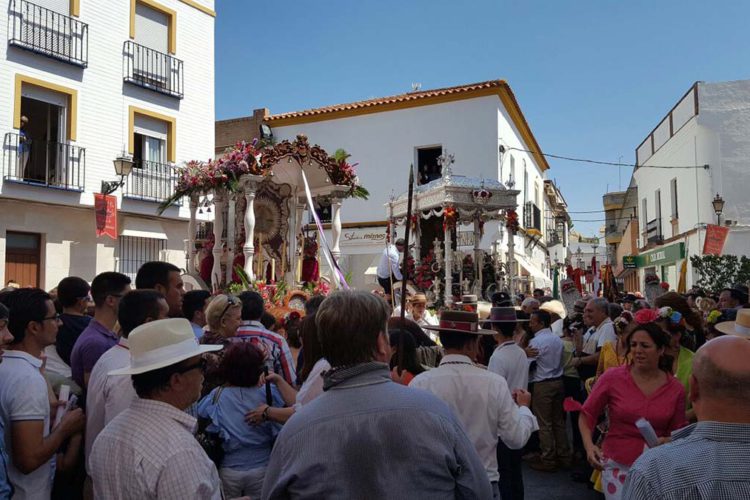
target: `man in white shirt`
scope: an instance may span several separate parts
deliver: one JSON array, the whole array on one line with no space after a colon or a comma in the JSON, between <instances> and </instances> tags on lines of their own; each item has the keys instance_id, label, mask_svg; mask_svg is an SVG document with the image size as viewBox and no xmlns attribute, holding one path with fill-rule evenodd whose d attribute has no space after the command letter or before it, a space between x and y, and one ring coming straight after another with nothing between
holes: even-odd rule
<instances>
[{"instance_id":1,"label":"man in white shirt","mask_svg":"<svg viewBox=\"0 0 750 500\"><path fill-rule=\"evenodd\" d=\"M108 374L111 371L129 366L130 360L128 337L131 331L142 324L168 317L169 307L163 295L155 290L132 290L125 294L119 303L118 320L121 330L121 336L117 344L104 353L99 359L92 370L87 393L86 406L87 413L85 441L85 452L86 466L88 471L88 461L94 441L98 435L111 420L130 406L137 397L129 375L116 376Z\"/></svg>"},{"instance_id":2,"label":"man in white shirt","mask_svg":"<svg viewBox=\"0 0 750 500\"><path fill-rule=\"evenodd\" d=\"M495 331L478 328L479 319L477 313L465 311L443 311L439 326L425 327L440 331L440 339L446 353L438 367L422 373L413 379L409 387L427 390L446 402L457 415L482 460L489 479L492 484L494 497L499 499L497 452L498 436L510 447L515 449L523 447L533 431L538 428L536 420L528 407L531 398L529 393L522 389L510 390L504 378L476 365L475 361L480 351L480 338L484 335L493 335Z\"/></svg>"},{"instance_id":3,"label":"man in white shirt","mask_svg":"<svg viewBox=\"0 0 750 500\"><path fill-rule=\"evenodd\" d=\"M378 282L383 288L388 300L391 294L391 289L392 281L398 281L402 280L402 275L399 266L399 254L404 252L406 242L402 239L397 239L395 245L387 244L383 252L376 270Z\"/></svg>"},{"instance_id":4,"label":"man in white shirt","mask_svg":"<svg viewBox=\"0 0 750 500\"><path fill-rule=\"evenodd\" d=\"M563 341L550 330L551 318L549 312L540 310L531 314L529 325L534 335L528 346L537 352L535 357L529 359L536 363L529 381L533 384L532 395L532 406L539 423L539 436L541 452L540 461L529 464L533 469L548 472L555 472L559 466L569 467L572 457L570 448L567 438L563 405L564 394L562 357L563 351Z\"/></svg>"},{"instance_id":5,"label":"man in white shirt","mask_svg":"<svg viewBox=\"0 0 750 500\"><path fill-rule=\"evenodd\" d=\"M45 347L54 344L60 322L50 296L41 289L25 288L3 294L2 301L10 311L8 329L14 338L2 355L0 366L0 427L4 428L5 449L10 460L8 467L8 478L15 491L13 498L19 500L50 499L54 469L54 456L67 441L70 453L74 456L78 453L85 419L81 409L68 410L57 426L50 430L50 404L48 386L40 370L42 366L41 354Z\"/></svg>"},{"instance_id":6,"label":"man in white shirt","mask_svg":"<svg viewBox=\"0 0 750 500\"><path fill-rule=\"evenodd\" d=\"M489 361L488 370L501 376L506 379L509 389L513 390L520 389L527 390L529 374L529 366L526 354L522 348L516 344L513 338L519 322L529 320L517 320L515 307L493 307L485 324L489 324L496 333L495 338L498 344ZM511 449L499 438L497 452L500 497L504 499L522 499L524 495L522 468L523 449Z\"/></svg>"},{"instance_id":7,"label":"man in white shirt","mask_svg":"<svg viewBox=\"0 0 750 500\"><path fill-rule=\"evenodd\" d=\"M612 321L609 316L609 302L603 298L594 298L587 302L583 315L584 323L590 329L583 335L583 346L581 350L576 352L573 364L579 371L582 381L595 375L601 348L607 342L617 343L617 338Z\"/></svg>"}]
</instances>

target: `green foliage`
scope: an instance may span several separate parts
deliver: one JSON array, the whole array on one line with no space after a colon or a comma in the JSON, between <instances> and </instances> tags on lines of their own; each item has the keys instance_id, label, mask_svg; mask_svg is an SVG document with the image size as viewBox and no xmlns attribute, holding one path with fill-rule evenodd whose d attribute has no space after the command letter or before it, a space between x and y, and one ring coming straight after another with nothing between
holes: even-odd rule
<instances>
[{"instance_id":1,"label":"green foliage","mask_svg":"<svg viewBox=\"0 0 750 500\"><path fill-rule=\"evenodd\" d=\"M694 270L698 277L696 285L712 293L719 293L722 289L730 286L735 283L745 283L750 281L750 259L745 256L738 257L735 255L713 255L697 256L698 255L689 257Z\"/></svg>"}]
</instances>

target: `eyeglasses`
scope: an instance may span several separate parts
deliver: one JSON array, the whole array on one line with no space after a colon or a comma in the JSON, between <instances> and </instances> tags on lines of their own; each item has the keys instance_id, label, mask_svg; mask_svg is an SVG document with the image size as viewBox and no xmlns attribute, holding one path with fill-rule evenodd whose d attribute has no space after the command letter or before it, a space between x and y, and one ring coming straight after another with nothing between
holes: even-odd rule
<instances>
[{"instance_id":1,"label":"eyeglasses","mask_svg":"<svg viewBox=\"0 0 750 500\"><path fill-rule=\"evenodd\" d=\"M200 360L177 371L178 374L183 374L195 369L200 369L201 371L205 371L207 364L205 359L201 358Z\"/></svg>"},{"instance_id":2,"label":"eyeglasses","mask_svg":"<svg viewBox=\"0 0 750 500\"><path fill-rule=\"evenodd\" d=\"M52 316L48 317L45 317L38 321L38 322L42 323L45 321L52 320L59 321L60 319L60 314L57 314L57 313Z\"/></svg>"},{"instance_id":3,"label":"eyeglasses","mask_svg":"<svg viewBox=\"0 0 750 500\"><path fill-rule=\"evenodd\" d=\"M239 300L233 296L229 295L227 295L227 304L221 314L219 318L219 322L223 318L227 311L230 307L235 306L239 304Z\"/></svg>"}]
</instances>

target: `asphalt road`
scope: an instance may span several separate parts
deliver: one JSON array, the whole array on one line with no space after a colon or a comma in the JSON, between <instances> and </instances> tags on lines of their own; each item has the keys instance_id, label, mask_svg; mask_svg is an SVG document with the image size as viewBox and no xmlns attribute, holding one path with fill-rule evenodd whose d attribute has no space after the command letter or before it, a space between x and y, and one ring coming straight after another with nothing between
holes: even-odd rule
<instances>
[{"instance_id":1,"label":"asphalt road","mask_svg":"<svg viewBox=\"0 0 750 500\"><path fill-rule=\"evenodd\" d=\"M586 486L586 484L574 482L570 477L570 471L562 471L554 473L540 472L535 471L524 464L524 472L525 500L597 500L605 498Z\"/></svg>"}]
</instances>

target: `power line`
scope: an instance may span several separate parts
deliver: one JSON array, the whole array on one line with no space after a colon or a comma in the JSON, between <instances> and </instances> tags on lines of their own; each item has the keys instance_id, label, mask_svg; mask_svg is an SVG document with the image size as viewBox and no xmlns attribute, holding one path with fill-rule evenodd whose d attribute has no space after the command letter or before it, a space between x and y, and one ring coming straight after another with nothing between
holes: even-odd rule
<instances>
[{"instance_id":1,"label":"power line","mask_svg":"<svg viewBox=\"0 0 750 500\"><path fill-rule=\"evenodd\" d=\"M670 165L640 165L634 164L603 161L580 158L571 157L547 153L538 152L531 150L513 147L510 147L506 149L529 153L530 154L539 154L545 157L575 162L588 163L602 165L622 167L671 169L708 169L709 165L678 166Z\"/></svg>"}]
</instances>

